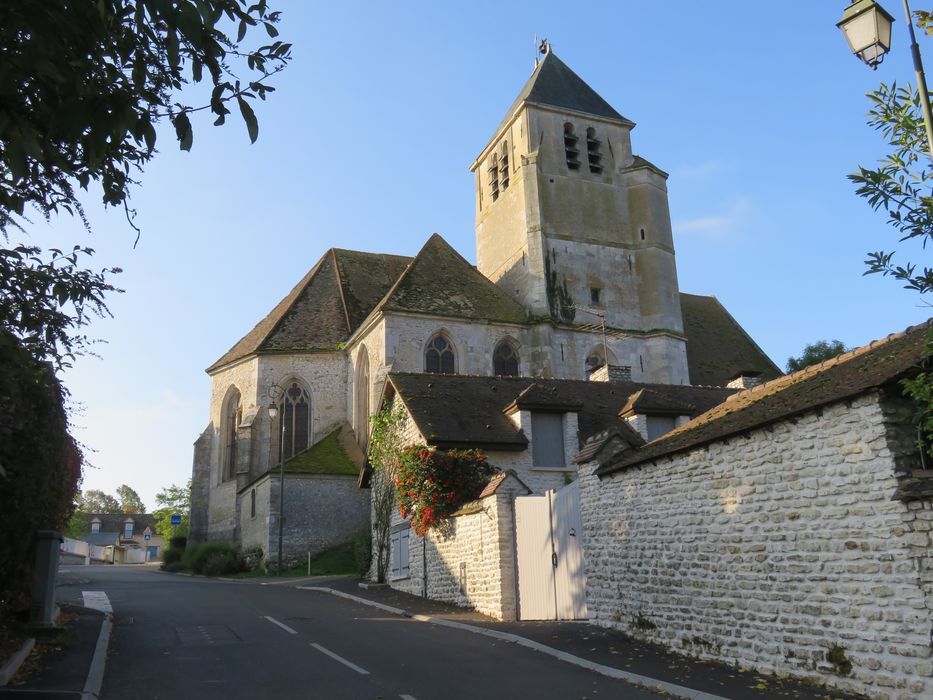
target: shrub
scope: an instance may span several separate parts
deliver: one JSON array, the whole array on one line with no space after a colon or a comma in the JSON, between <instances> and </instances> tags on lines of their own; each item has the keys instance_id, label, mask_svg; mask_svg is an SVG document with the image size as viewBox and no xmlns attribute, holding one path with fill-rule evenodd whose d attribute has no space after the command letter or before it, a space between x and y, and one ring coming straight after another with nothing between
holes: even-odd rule
<instances>
[{"instance_id":1,"label":"shrub","mask_svg":"<svg viewBox=\"0 0 933 700\"><path fill-rule=\"evenodd\" d=\"M457 511L463 504L476 499L497 470L487 462L484 454L477 450L435 450L422 445L414 445L403 450L400 456L396 482L399 511L402 517L408 519L417 535L423 536L434 526Z\"/></svg>"},{"instance_id":2,"label":"shrub","mask_svg":"<svg viewBox=\"0 0 933 700\"><path fill-rule=\"evenodd\" d=\"M208 554L199 572L207 576L218 576L235 573L246 570L242 559L236 550L229 550L225 551L215 551Z\"/></svg>"},{"instance_id":3,"label":"shrub","mask_svg":"<svg viewBox=\"0 0 933 700\"><path fill-rule=\"evenodd\" d=\"M363 578L368 574L372 564L372 532L367 530L359 534L353 543L354 556L358 575Z\"/></svg>"},{"instance_id":4,"label":"shrub","mask_svg":"<svg viewBox=\"0 0 933 700\"><path fill-rule=\"evenodd\" d=\"M185 570L184 565L179 561L174 561L176 562L168 563L164 562L161 568L165 571L170 572L180 572Z\"/></svg>"},{"instance_id":5,"label":"shrub","mask_svg":"<svg viewBox=\"0 0 933 700\"><path fill-rule=\"evenodd\" d=\"M208 559L214 554L219 554L224 556L226 561L231 562L231 567L235 561L238 568L222 572L231 573L242 569L242 561L236 548L228 542L215 541L192 545L186 548L181 558L181 562L185 568L195 573L203 574ZM219 561L219 557L214 564L215 568Z\"/></svg>"},{"instance_id":6,"label":"shrub","mask_svg":"<svg viewBox=\"0 0 933 700\"><path fill-rule=\"evenodd\" d=\"M185 550L187 545L187 536L174 536L169 539L169 546L174 549L181 551Z\"/></svg>"},{"instance_id":7,"label":"shrub","mask_svg":"<svg viewBox=\"0 0 933 700\"><path fill-rule=\"evenodd\" d=\"M180 563L183 555L183 550L175 548L171 546L163 551L163 560L162 569L167 569L169 564Z\"/></svg>"}]
</instances>

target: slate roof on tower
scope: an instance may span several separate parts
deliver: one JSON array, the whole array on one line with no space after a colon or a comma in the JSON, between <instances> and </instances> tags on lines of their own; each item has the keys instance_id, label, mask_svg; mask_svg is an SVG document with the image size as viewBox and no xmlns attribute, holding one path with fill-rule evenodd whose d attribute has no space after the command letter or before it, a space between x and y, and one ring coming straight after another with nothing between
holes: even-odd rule
<instances>
[{"instance_id":1,"label":"slate roof on tower","mask_svg":"<svg viewBox=\"0 0 933 700\"><path fill-rule=\"evenodd\" d=\"M399 278L413 258L403 256L330 249L278 305L226 353L205 371L210 373L226 365L258 352L280 353L318 351L333 351L352 334Z\"/></svg>"},{"instance_id":2,"label":"slate roof on tower","mask_svg":"<svg viewBox=\"0 0 933 700\"><path fill-rule=\"evenodd\" d=\"M524 103L529 103L566 109L633 124L615 109L550 50L539 63L506 113L505 117L496 129L495 135L505 126Z\"/></svg>"}]
</instances>

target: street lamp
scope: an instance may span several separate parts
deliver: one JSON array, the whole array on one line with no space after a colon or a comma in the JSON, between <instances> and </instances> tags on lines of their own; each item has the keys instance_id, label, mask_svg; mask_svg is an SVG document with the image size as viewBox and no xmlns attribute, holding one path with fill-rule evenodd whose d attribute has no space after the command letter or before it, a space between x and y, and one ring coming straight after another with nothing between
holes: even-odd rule
<instances>
[{"instance_id":1,"label":"street lamp","mask_svg":"<svg viewBox=\"0 0 933 700\"><path fill-rule=\"evenodd\" d=\"M844 12L842 19L836 24L842 31L851 49L857 56L874 70L891 48L891 30L894 18L874 0L855 0ZM933 119L920 51L916 39L908 1L902 0L911 40L911 51L927 138L928 151L933 157Z\"/></svg>"},{"instance_id":2,"label":"street lamp","mask_svg":"<svg viewBox=\"0 0 933 700\"><path fill-rule=\"evenodd\" d=\"M891 48L891 31L894 18L873 0L855 0L844 12L842 19L836 24L842 31L853 53L874 70Z\"/></svg>"},{"instance_id":3,"label":"street lamp","mask_svg":"<svg viewBox=\"0 0 933 700\"><path fill-rule=\"evenodd\" d=\"M284 519L284 500L285 478L283 453L284 427L284 419L281 424L279 448L280 486L280 492L278 522L278 538L277 571L280 576L282 572L283 523ZM270 430L278 416L279 410L277 405L273 399L268 406L268 413L271 419Z\"/></svg>"}]
</instances>

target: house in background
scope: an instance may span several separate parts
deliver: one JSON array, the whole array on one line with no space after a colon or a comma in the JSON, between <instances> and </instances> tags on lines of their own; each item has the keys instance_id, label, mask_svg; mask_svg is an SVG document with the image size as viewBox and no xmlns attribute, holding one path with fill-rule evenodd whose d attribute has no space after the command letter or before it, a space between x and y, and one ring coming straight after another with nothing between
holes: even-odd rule
<instances>
[{"instance_id":1,"label":"house in background","mask_svg":"<svg viewBox=\"0 0 933 700\"><path fill-rule=\"evenodd\" d=\"M369 526L368 493L355 487L369 442L369 422L385 391L389 375L448 375L478 377L477 387L500 376L583 382L603 372L644 390L630 405L629 437L652 436L691 416L701 407L666 396L664 388L703 384L723 387L738 375L773 378L781 372L715 298L680 293L664 171L631 151L633 122L622 116L554 54L548 50L473 164L477 266L471 264L436 233L414 257L340 250L328 250L298 285L256 326L206 370L212 379L208 424L194 445L190 536L193 541L219 539L262 548L267 560L276 558L278 525L284 527L284 559L290 562L352 537ZM561 484L572 469L564 458L560 469L527 479L532 490ZM512 440L526 440L521 450L503 450L503 458L527 453L529 427L512 425ZM567 416L565 448L569 454L590 435L575 432ZM285 519L279 511L279 464L285 463ZM555 429L555 412L543 412L539 434ZM455 399L442 410L463 416L471 407ZM407 386L395 386L404 401ZM509 421L528 413L520 408Z\"/></svg>"},{"instance_id":2,"label":"house in background","mask_svg":"<svg viewBox=\"0 0 933 700\"><path fill-rule=\"evenodd\" d=\"M155 523L155 516L150 514L89 514L84 517L88 527L88 533L79 539L93 545L111 548L111 556L110 563L141 563L161 560L164 544L162 536L157 533Z\"/></svg>"}]
</instances>

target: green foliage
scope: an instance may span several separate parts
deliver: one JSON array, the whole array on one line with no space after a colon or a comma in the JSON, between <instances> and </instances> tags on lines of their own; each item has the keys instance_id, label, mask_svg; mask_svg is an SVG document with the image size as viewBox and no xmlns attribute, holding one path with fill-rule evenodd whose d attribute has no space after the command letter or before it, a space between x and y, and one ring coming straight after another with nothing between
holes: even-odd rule
<instances>
[{"instance_id":1,"label":"green foliage","mask_svg":"<svg viewBox=\"0 0 933 700\"><path fill-rule=\"evenodd\" d=\"M800 357L789 357L786 366L787 372L794 372L809 366L814 365L847 352L848 349L842 341L836 340L827 341L822 340L805 346Z\"/></svg>"},{"instance_id":2,"label":"green foliage","mask_svg":"<svg viewBox=\"0 0 933 700\"><path fill-rule=\"evenodd\" d=\"M338 428L315 444L288 459L285 464L285 469L290 472L317 474L334 474L357 475L360 468L350 460L341 442L341 430Z\"/></svg>"},{"instance_id":3,"label":"green foliage","mask_svg":"<svg viewBox=\"0 0 933 700\"><path fill-rule=\"evenodd\" d=\"M84 513L116 514L120 514L124 512L118 500L112 496L100 490L93 489L78 494L77 501L77 510Z\"/></svg>"},{"instance_id":4,"label":"green foliage","mask_svg":"<svg viewBox=\"0 0 933 700\"><path fill-rule=\"evenodd\" d=\"M244 570L243 562L239 552L234 546L226 542L214 541L187 546L181 558L181 564L185 570L200 574L215 576L227 573L234 573Z\"/></svg>"},{"instance_id":5,"label":"green foliage","mask_svg":"<svg viewBox=\"0 0 933 700\"><path fill-rule=\"evenodd\" d=\"M909 86L900 88L895 83L890 86L883 84L875 91L867 95L872 105L867 123L883 135L892 151L873 169L862 167L848 178L857 185L856 194L865 198L874 210L883 210L887 215L889 224L896 228L902 236L900 240L917 240L924 246L933 240L933 198L930 193L933 182L933 164L927 141L919 93ZM933 269L908 262L899 264L894 261L894 252L877 251L869 253L865 262L868 268L865 274L879 273L903 282L905 288L925 293L933 289Z\"/></svg>"},{"instance_id":6,"label":"green foliage","mask_svg":"<svg viewBox=\"0 0 933 700\"><path fill-rule=\"evenodd\" d=\"M357 536L353 543L353 548L356 572L355 573L361 578L367 576L372 564L372 535L371 531L364 531Z\"/></svg>"},{"instance_id":7,"label":"green foliage","mask_svg":"<svg viewBox=\"0 0 933 700\"><path fill-rule=\"evenodd\" d=\"M9 233L27 223L27 207L48 217L61 213L79 216L88 228L77 191L98 183L105 206L123 206L132 226L132 213L126 204L135 178L156 152L157 124L169 120L182 150L190 150L193 142L192 114L209 110L221 125L235 100L251 142L258 137L258 122L250 103L274 91L265 81L290 61L290 45L276 40L279 15L260 0L254 4L240 0L100 0L96 2L47 1L0 3L0 101L0 234L5 245L0 247L0 327L15 334L38 360L51 360L57 369L70 366L75 356L85 353L90 342L80 331L90 318L110 315L104 297L117 290L107 276L120 272L119 267L95 271L84 267L93 249L76 245L69 253L8 240ZM260 31L275 41L252 48L245 43ZM198 107L178 100L199 95L191 86L204 83Z\"/></svg>"},{"instance_id":8,"label":"green foliage","mask_svg":"<svg viewBox=\"0 0 933 700\"><path fill-rule=\"evenodd\" d=\"M156 503L157 507L153 512L155 519L155 531L165 539L175 536L187 536L188 532L190 516L191 480L183 487L174 484L156 493ZM179 513L182 517L182 523L177 526L172 526L170 520L173 513Z\"/></svg>"},{"instance_id":9,"label":"green foliage","mask_svg":"<svg viewBox=\"0 0 933 700\"><path fill-rule=\"evenodd\" d=\"M35 360L12 335L0 329L0 530L5 536L0 539L0 618L5 609L23 607L27 602L31 581L36 531L41 529L62 530L70 517L77 485L80 481L83 454L68 433L61 386L48 365Z\"/></svg>"},{"instance_id":10,"label":"green foliage","mask_svg":"<svg viewBox=\"0 0 933 700\"><path fill-rule=\"evenodd\" d=\"M459 450L439 451L420 445L412 445L402 451L396 478L399 511L402 517L408 519L416 533L421 537L469 501L475 500L497 470L487 462L484 454L477 450Z\"/></svg>"},{"instance_id":11,"label":"green foliage","mask_svg":"<svg viewBox=\"0 0 933 700\"><path fill-rule=\"evenodd\" d=\"M164 549L162 559L162 569L167 569L170 565L181 562L183 556L184 550L170 546L168 548Z\"/></svg>"},{"instance_id":12,"label":"green foliage","mask_svg":"<svg viewBox=\"0 0 933 700\"><path fill-rule=\"evenodd\" d=\"M926 353L921 365L921 371L914 377L903 379L900 383L905 395L915 402L916 408L913 418L918 434L918 447L925 452L927 456L933 457L933 330L927 332L926 341Z\"/></svg>"},{"instance_id":13,"label":"green foliage","mask_svg":"<svg viewBox=\"0 0 933 700\"><path fill-rule=\"evenodd\" d=\"M82 258L93 254L93 249L76 246L68 253L54 249L45 255L38 246L18 245L8 249L0 246L0 327L14 333L30 353L39 360L51 361L57 369L70 366L72 360L90 345L91 341L78 331L93 318L111 315L103 300L108 292L122 292L108 281L107 275L120 273L119 267L97 272L81 268Z\"/></svg>"},{"instance_id":14,"label":"green foliage","mask_svg":"<svg viewBox=\"0 0 933 700\"><path fill-rule=\"evenodd\" d=\"M304 570L309 571L311 576L336 575L355 575L358 569L355 550L355 541L350 541L327 550L311 558L310 566Z\"/></svg>"},{"instance_id":15,"label":"green foliage","mask_svg":"<svg viewBox=\"0 0 933 700\"><path fill-rule=\"evenodd\" d=\"M376 564L376 581L385 582L389 565L390 543L390 530L396 503L396 475L399 464L399 458L404 446L404 430L407 413L399 400L384 406L381 411L371 417L372 427L368 459L374 470L371 480L372 498L372 525Z\"/></svg>"},{"instance_id":16,"label":"green foliage","mask_svg":"<svg viewBox=\"0 0 933 700\"><path fill-rule=\"evenodd\" d=\"M120 506L121 513L135 513L142 514L146 513L146 509L137 492L126 484L124 484L115 489Z\"/></svg>"},{"instance_id":17,"label":"green foliage","mask_svg":"<svg viewBox=\"0 0 933 700\"><path fill-rule=\"evenodd\" d=\"M159 121L171 121L181 150L190 150L194 140L190 114L209 109L215 116L214 125L223 124L231 102L236 102L252 142L258 137L258 123L249 102L274 91L264 80L284 68L290 58L290 45L277 40L253 49L244 48L248 30L260 27L274 40L280 13L269 10L265 0L251 4L242 0L102 0L95 2L44 0L40 2L13 2L0 4L0 53L4 57L0 83L5 118L0 121L0 232L17 223L29 204L47 216L60 210L82 215L74 185L87 189L92 180L100 184L106 205L124 205L133 176L154 156ZM205 81L211 89L203 94L204 106L194 107L177 100L198 94L183 87Z\"/></svg>"}]
</instances>

